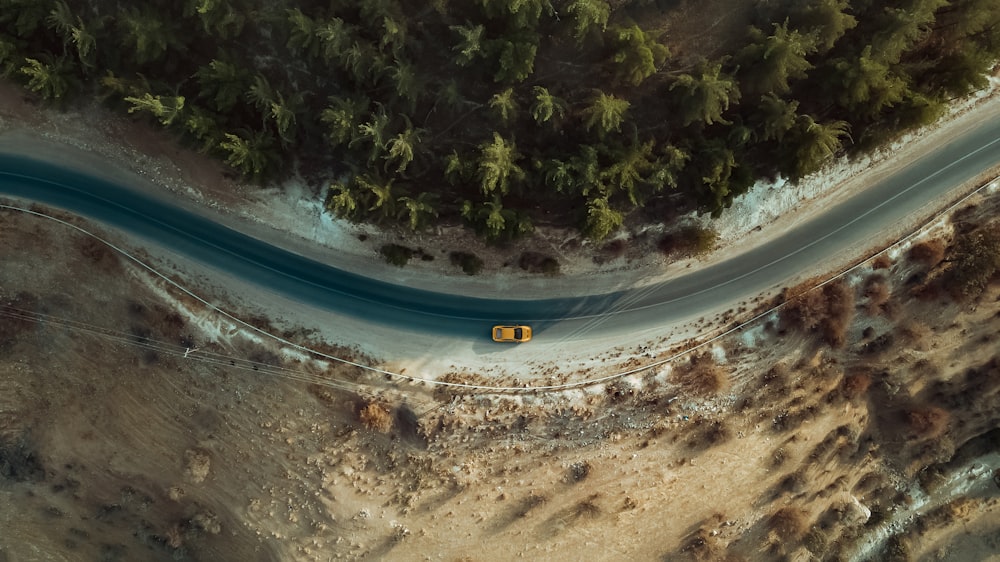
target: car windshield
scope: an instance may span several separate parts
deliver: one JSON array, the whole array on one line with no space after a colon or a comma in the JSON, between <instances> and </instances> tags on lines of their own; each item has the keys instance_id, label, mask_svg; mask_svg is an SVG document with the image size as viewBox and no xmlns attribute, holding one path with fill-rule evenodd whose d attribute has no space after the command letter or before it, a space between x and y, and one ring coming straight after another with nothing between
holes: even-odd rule
<instances>
[{"instance_id":1,"label":"car windshield","mask_svg":"<svg viewBox=\"0 0 1000 562\"><path fill-rule=\"evenodd\" d=\"M517 327L514 331L514 338L517 339L521 339L522 337L522 329Z\"/></svg>"},{"instance_id":2,"label":"car windshield","mask_svg":"<svg viewBox=\"0 0 1000 562\"><path fill-rule=\"evenodd\" d=\"M495 330L495 338L500 340L503 336L503 332L502 328L498 327Z\"/></svg>"}]
</instances>

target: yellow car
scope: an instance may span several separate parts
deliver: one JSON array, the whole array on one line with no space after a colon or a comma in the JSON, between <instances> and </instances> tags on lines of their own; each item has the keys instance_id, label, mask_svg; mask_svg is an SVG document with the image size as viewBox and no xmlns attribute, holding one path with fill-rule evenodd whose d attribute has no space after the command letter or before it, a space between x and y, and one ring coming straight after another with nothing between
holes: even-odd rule
<instances>
[{"instance_id":1,"label":"yellow car","mask_svg":"<svg viewBox=\"0 0 1000 562\"><path fill-rule=\"evenodd\" d=\"M512 342L521 343L529 341L532 336L532 329L528 326L493 326L492 339L497 342Z\"/></svg>"}]
</instances>

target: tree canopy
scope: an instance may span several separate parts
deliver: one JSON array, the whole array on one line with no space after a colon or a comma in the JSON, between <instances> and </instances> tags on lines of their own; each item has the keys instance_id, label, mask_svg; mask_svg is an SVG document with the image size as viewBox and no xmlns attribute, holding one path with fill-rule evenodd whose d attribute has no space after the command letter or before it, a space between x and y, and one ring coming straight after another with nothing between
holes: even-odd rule
<instances>
[{"instance_id":1,"label":"tree canopy","mask_svg":"<svg viewBox=\"0 0 1000 562\"><path fill-rule=\"evenodd\" d=\"M902 0L888 4L866 0L770 0L740 12L745 21L725 32L705 28L700 45L669 31L678 14L673 2L586 0L471 0L462 2L382 0L186 0L121 7L111 0L0 0L0 74L20 82L38 98L57 105L88 96L170 131L253 181L272 181L298 172L311 182L328 186L327 209L353 220L395 221L416 231L436 221L463 221L490 240L504 240L530 231L534 223L575 226L592 239L607 237L632 217L661 221L686 208L718 214L758 179L780 175L794 179L812 173L835 156L876 147L906 129L934 121L950 100L983 86L1000 53L1000 0Z\"/></svg>"}]
</instances>

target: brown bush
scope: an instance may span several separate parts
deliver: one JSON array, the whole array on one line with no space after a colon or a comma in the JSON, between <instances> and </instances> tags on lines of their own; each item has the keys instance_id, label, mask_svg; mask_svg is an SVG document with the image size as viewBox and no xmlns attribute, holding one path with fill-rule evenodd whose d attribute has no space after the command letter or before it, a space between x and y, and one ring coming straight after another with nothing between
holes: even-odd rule
<instances>
[{"instance_id":1,"label":"brown bush","mask_svg":"<svg viewBox=\"0 0 1000 562\"><path fill-rule=\"evenodd\" d=\"M727 386L727 375L720 366L716 364L710 355L696 356L692 358L689 366L679 368L674 379L686 393L699 397L708 397L716 394Z\"/></svg>"},{"instance_id":2,"label":"brown bush","mask_svg":"<svg viewBox=\"0 0 1000 562\"><path fill-rule=\"evenodd\" d=\"M85 236L75 239L75 245L80 254L96 265L103 271L116 271L120 265L119 258L119 254L108 245L95 238L88 236Z\"/></svg>"},{"instance_id":3,"label":"brown bush","mask_svg":"<svg viewBox=\"0 0 1000 562\"><path fill-rule=\"evenodd\" d=\"M879 314L884 310L884 306L889 300L890 296L889 283L882 275L873 275L866 282L864 290L864 296L867 300L866 307L866 311L871 317Z\"/></svg>"},{"instance_id":4,"label":"brown bush","mask_svg":"<svg viewBox=\"0 0 1000 562\"><path fill-rule=\"evenodd\" d=\"M892 265L892 260L884 253L879 255L873 260L872 264L872 268L876 270L889 269Z\"/></svg>"},{"instance_id":5,"label":"brown bush","mask_svg":"<svg viewBox=\"0 0 1000 562\"><path fill-rule=\"evenodd\" d=\"M935 238L921 242L911 247L908 253L908 258L912 261L923 264L929 268L937 266L944 258L946 245L943 240Z\"/></svg>"},{"instance_id":6,"label":"brown bush","mask_svg":"<svg viewBox=\"0 0 1000 562\"><path fill-rule=\"evenodd\" d=\"M369 402L359 411L359 418L362 423L370 429L384 433L388 432L392 428L393 422L392 416L388 408L376 402Z\"/></svg>"},{"instance_id":7,"label":"brown bush","mask_svg":"<svg viewBox=\"0 0 1000 562\"><path fill-rule=\"evenodd\" d=\"M535 252L526 251L521 254L518 260L518 266L523 270L533 273L539 273L547 275L556 275L560 273L560 265L557 259L551 256Z\"/></svg>"},{"instance_id":8,"label":"brown bush","mask_svg":"<svg viewBox=\"0 0 1000 562\"><path fill-rule=\"evenodd\" d=\"M862 373L846 376L841 385L841 391L843 396L849 400L854 400L863 396L870 386L872 381L870 375Z\"/></svg>"},{"instance_id":9,"label":"brown bush","mask_svg":"<svg viewBox=\"0 0 1000 562\"><path fill-rule=\"evenodd\" d=\"M948 412L940 407L932 406L925 406L911 409L906 413L906 420L913 435L917 438L930 439L938 437L945 431L948 425L950 416Z\"/></svg>"},{"instance_id":10,"label":"brown bush","mask_svg":"<svg viewBox=\"0 0 1000 562\"><path fill-rule=\"evenodd\" d=\"M845 344L847 330L853 317L854 305L854 292L843 280L838 279L818 289L807 291L791 300L781 313L781 321L784 326L797 328L806 332L819 332L826 343L833 347L841 347Z\"/></svg>"},{"instance_id":11,"label":"brown bush","mask_svg":"<svg viewBox=\"0 0 1000 562\"><path fill-rule=\"evenodd\" d=\"M626 239L617 239L609 242L600 249L600 253L595 255L593 258L594 263L602 264L625 256L628 249L628 245Z\"/></svg>"},{"instance_id":12,"label":"brown bush","mask_svg":"<svg viewBox=\"0 0 1000 562\"><path fill-rule=\"evenodd\" d=\"M1000 270L1000 221L960 235L948 253L948 268L941 277L944 286L956 301L977 297L984 292L989 283L994 280Z\"/></svg>"},{"instance_id":13,"label":"brown bush","mask_svg":"<svg viewBox=\"0 0 1000 562\"><path fill-rule=\"evenodd\" d=\"M847 330L853 317L854 305L854 294L850 287L842 279L825 286L823 291L827 306L827 314L821 326L824 339L828 344L834 347L842 347L845 342Z\"/></svg>"},{"instance_id":14,"label":"brown bush","mask_svg":"<svg viewBox=\"0 0 1000 562\"><path fill-rule=\"evenodd\" d=\"M791 507L784 507L772 514L768 522L769 527L773 531L784 541L794 541L800 538L807 527L807 520L806 513L800 509Z\"/></svg>"}]
</instances>

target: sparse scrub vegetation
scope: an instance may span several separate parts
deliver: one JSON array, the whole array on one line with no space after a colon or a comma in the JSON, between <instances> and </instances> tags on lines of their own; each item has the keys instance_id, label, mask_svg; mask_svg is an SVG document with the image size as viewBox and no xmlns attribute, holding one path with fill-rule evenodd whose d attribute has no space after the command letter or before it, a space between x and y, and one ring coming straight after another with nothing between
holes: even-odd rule
<instances>
[{"instance_id":1,"label":"sparse scrub vegetation","mask_svg":"<svg viewBox=\"0 0 1000 562\"><path fill-rule=\"evenodd\" d=\"M920 439L932 439L940 436L946 429L948 425L950 417L949 413L945 410L936 406L922 406L909 409L905 414L907 425L913 437Z\"/></svg>"},{"instance_id":2,"label":"sparse scrub vegetation","mask_svg":"<svg viewBox=\"0 0 1000 562\"><path fill-rule=\"evenodd\" d=\"M358 414L359 419L363 425L369 429L382 433L387 433L392 429L393 423L393 417L390 410L382 403L370 401L363 405Z\"/></svg>"},{"instance_id":3,"label":"sparse scrub vegetation","mask_svg":"<svg viewBox=\"0 0 1000 562\"><path fill-rule=\"evenodd\" d=\"M865 306L867 314L871 316L875 316L884 312L886 303L890 300L890 288L888 280L884 277L880 275L873 275L866 280L863 295L866 300Z\"/></svg>"},{"instance_id":4,"label":"sparse scrub vegetation","mask_svg":"<svg viewBox=\"0 0 1000 562\"><path fill-rule=\"evenodd\" d=\"M379 252L383 257L387 263L400 267L404 266L417 254L416 250L397 244L386 244L380 247Z\"/></svg>"},{"instance_id":5,"label":"sparse scrub vegetation","mask_svg":"<svg viewBox=\"0 0 1000 562\"><path fill-rule=\"evenodd\" d=\"M700 226L688 226L666 234L658 242L658 248L664 255L678 258L699 257L712 251L716 246L718 238L718 232L712 228Z\"/></svg>"},{"instance_id":6,"label":"sparse scrub vegetation","mask_svg":"<svg viewBox=\"0 0 1000 562\"><path fill-rule=\"evenodd\" d=\"M796 328L806 332L818 332L827 344L837 349L845 344L847 330L853 317L854 307L854 292L844 280L838 279L820 288L803 292L789 302L781 312L781 318L783 326Z\"/></svg>"},{"instance_id":7,"label":"sparse scrub vegetation","mask_svg":"<svg viewBox=\"0 0 1000 562\"><path fill-rule=\"evenodd\" d=\"M45 471L31 438L26 432L14 437L0 436L0 478L14 482L37 481L45 477Z\"/></svg>"},{"instance_id":8,"label":"sparse scrub vegetation","mask_svg":"<svg viewBox=\"0 0 1000 562\"><path fill-rule=\"evenodd\" d=\"M930 269L936 267L944 259L947 246L946 242L938 237L933 239L922 241L912 246L907 253L910 260L921 264Z\"/></svg>"},{"instance_id":9,"label":"sparse scrub vegetation","mask_svg":"<svg viewBox=\"0 0 1000 562\"><path fill-rule=\"evenodd\" d=\"M571 464L567 472L567 477L566 475L567 482L575 484L585 480L590 474L592 468L589 462L582 461Z\"/></svg>"},{"instance_id":10,"label":"sparse scrub vegetation","mask_svg":"<svg viewBox=\"0 0 1000 562\"><path fill-rule=\"evenodd\" d=\"M680 386L685 392L693 396L703 398L712 396L718 393L728 385L728 375L720 365L716 364L713 358L707 354L693 356L688 365L679 368L675 370L674 382Z\"/></svg>"},{"instance_id":11,"label":"sparse scrub vegetation","mask_svg":"<svg viewBox=\"0 0 1000 562\"><path fill-rule=\"evenodd\" d=\"M460 267L464 273L471 276L480 273L484 266L484 261L474 254L466 252L454 251L449 253L449 260L452 265Z\"/></svg>"},{"instance_id":12,"label":"sparse scrub vegetation","mask_svg":"<svg viewBox=\"0 0 1000 562\"><path fill-rule=\"evenodd\" d=\"M957 300L962 301L975 298L984 292L987 286L1000 270L1000 222L995 222L958 235L954 244L948 251L948 265L941 278L948 292Z\"/></svg>"},{"instance_id":13,"label":"sparse scrub vegetation","mask_svg":"<svg viewBox=\"0 0 1000 562\"><path fill-rule=\"evenodd\" d=\"M850 401L856 400L864 396L871 385L872 381L871 376L867 373L858 373L845 376L841 385L841 392L844 398Z\"/></svg>"},{"instance_id":14,"label":"sparse scrub vegetation","mask_svg":"<svg viewBox=\"0 0 1000 562\"><path fill-rule=\"evenodd\" d=\"M521 254L518 260L518 265L521 269L531 273L538 273L552 276L560 274L560 269L559 261L555 258L541 253L528 251Z\"/></svg>"},{"instance_id":15,"label":"sparse scrub vegetation","mask_svg":"<svg viewBox=\"0 0 1000 562\"><path fill-rule=\"evenodd\" d=\"M776 533L782 542L787 542L791 543L799 540L806 529L808 522L806 513L800 509L792 507L783 507L771 515L768 520L768 525L771 530Z\"/></svg>"}]
</instances>

